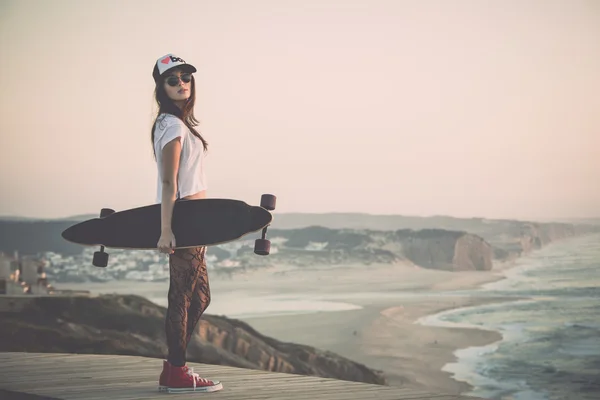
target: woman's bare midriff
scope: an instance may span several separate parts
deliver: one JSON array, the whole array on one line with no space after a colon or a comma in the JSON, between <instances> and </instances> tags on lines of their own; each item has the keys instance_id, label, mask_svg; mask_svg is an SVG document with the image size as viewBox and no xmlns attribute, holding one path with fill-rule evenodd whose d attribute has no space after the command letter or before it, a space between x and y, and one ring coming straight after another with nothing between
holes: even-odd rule
<instances>
[{"instance_id":1,"label":"woman's bare midriff","mask_svg":"<svg viewBox=\"0 0 600 400\"><path fill-rule=\"evenodd\" d=\"M198 199L202 199L206 198L206 190L204 190L194 194L183 197L183 199L190 200Z\"/></svg>"}]
</instances>

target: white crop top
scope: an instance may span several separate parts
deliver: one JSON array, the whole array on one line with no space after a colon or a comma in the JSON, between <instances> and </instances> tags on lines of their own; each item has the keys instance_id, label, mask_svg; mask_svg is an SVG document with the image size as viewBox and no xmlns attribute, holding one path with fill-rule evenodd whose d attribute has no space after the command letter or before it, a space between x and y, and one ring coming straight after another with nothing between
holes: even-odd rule
<instances>
[{"instance_id":1,"label":"white crop top","mask_svg":"<svg viewBox=\"0 0 600 400\"><path fill-rule=\"evenodd\" d=\"M206 176L204 166L204 150L202 141L191 133L191 132L181 120L173 115L163 113L157 119L155 124L154 139L154 147L158 172L157 177L157 193L156 202L161 204L162 198L162 151L166 144L179 137L182 145L177 182L177 199L203 191L207 188Z\"/></svg>"}]
</instances>

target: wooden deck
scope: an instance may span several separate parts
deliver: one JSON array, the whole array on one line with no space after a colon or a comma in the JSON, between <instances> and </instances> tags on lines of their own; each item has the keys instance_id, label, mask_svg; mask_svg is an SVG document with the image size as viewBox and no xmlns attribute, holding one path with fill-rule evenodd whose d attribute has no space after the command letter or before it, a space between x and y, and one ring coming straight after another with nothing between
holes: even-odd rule
<instances>
[{"instance_id":1,"label":"wooden deck","mask_svg":"<svg viewBox=\"0 0 600 400\"><path fill-rule=\"evenodd\" d=\"M343 381L339 380L212 365L192 363L187 364L203 377L217 379L223 383L224 389L218 392L208 393L167 394L157 392L158 376L162 367L162 360L153 358L101 355L40 353L0 353L0 398L25 400L44 399L80 399L84 400L101 399L119 400L124 399L163 399L175 396L178 400L199 397L223 400L256 400L260 399L287 400L365 400L370 399L389 400L426 399L443 400L476 399L473 397L457 396L429 393L403 388Z\"/></svg>"}]
</instances>

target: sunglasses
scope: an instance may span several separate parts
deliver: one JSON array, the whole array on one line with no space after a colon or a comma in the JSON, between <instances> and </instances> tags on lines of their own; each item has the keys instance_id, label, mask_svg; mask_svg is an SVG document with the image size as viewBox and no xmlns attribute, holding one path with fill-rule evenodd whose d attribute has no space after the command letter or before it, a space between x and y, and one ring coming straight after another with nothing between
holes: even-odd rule
<instances>
[{"instance_id":1,"label":"sunglasses","mask_svg":"<svg viewBox=\"0 0 600 400\"><path fill-rule=\"evenodd\" d=\"M192 80L192 75L189 73L184 73L179 77L178 77L174 75L170 75L165 81L169 86L176 87L179 83L180 79L183 83L188 83Z\"/></svg>"}]
</instances>

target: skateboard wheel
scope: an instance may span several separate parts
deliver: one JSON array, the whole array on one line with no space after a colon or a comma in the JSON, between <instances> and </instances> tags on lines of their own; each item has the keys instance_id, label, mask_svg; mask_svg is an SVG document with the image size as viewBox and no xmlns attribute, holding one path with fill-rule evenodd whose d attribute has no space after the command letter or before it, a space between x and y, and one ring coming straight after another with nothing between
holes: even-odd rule
<instances>
[{"instance_id":1,"label":"skateboard wheel","mask_svg":"<svg viewBox=\"0 0 600 400\"><path fill-rule=\"evenodd\" d=\"M107 266L108 262L108 253L102 251L98 251L94 253L93 260L93 265L97 267L101 267L103 268Z\"/></svg>"},{"instance_id":2,"label":"skateboard wheel","mask_svg":"<svg viewBox=\"0 0 600 400\"><path fill-rule=\"evenodd\" d=\"M275 196L271 194L263 194L261 197L261 201L260 206L268 210L274 210L276 206L276 196Z\"/></svg>"},{"instance_id":3,"label":"skateboard wheel","mask_svg":"<svg viewBox=\"0 0 600 400\"><path fill-rule=\"evenodd\" d=\"M260 255L269 255L270 251L270 241L266 239L256 239L255 244L254 253Z\"/></svg>"},{"instance_id":4,"label":"skateboard wheel","mask_svg":"<svg viewBox=\"0 0 600 400\"><path fill-rule=\"evenodd\" d=\"M115 210L107 208L102 208L100 214L100 218L103 218L108 216L116 212L115 211Z\"/></svg>"}]
</instances>

